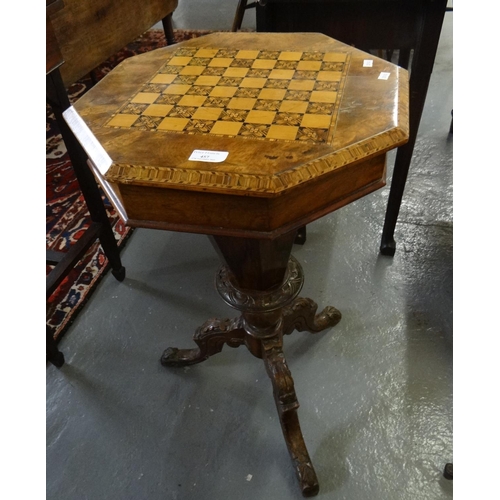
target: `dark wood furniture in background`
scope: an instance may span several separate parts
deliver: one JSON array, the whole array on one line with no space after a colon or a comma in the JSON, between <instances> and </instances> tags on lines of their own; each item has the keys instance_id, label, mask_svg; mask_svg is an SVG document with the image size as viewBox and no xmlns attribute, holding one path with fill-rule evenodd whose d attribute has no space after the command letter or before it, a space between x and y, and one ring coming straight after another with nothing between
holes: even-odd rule
<instances>
[{"instance_id":1,"label":"dark wood furniture in background","mask_svg":"<svg viewBox=\"0 0 500 500\"><path fill-rule=\"evenodd\" d=\"M86 165L87 157L81 146L76 140L62 117L62 113L71 105L60 73L60 68L64 61L51 21L52 17L64 7L63 0L47 0L46 17L46 95L47 101L51 106L67 148L73 168L90 214L92 222L80 239L66 252L47 251L46 262L55 266L46 279L46 298L48 299L75 265L98 238L109 261L116 279L123 280L125 276L125 269L122 265L117 244L95 179ZM64 363L64 356L58 349L54 339L52 329L46 324L46 350L47 360L57 367L61 367Z\"/></svg>"},{"instance_id":2,"label":"dark wood furniture in background","mask_svg":"<svg viewBox=\"0 0 500 500\"><path fill-rule=\"evenodd\" d=\"M92 221L81 238L66 252L47 251L46 262L55 266L46 279L46 299L50 296L94 242L98 239L110 264L113 275L120 281L125 278L125 269L122 265L117 244L95 179L87 166L87 155L66 124L61 114L71 105L65 88L93 69L160 20L165 23L167 40L173 41L171 15L177 4L177 0L151 0L147 2L123 1L118 3L107 0L46 0L46 98L53 111ZM47 360L57 367L63 366L64 357L57 347L51 328L46 325L46 348Z\"/></svg>"},{"instance_id":3,"label":"dark wood furniture in background","mask_svg":"<svg viewBox=\"0 0 500 500\"><path fill-rule=\"evenodd\" d=\"M193 349L167 348L161 359L162 365L177 367L201 362L228 347L246 346L254 356L263 360L270 378L282 429L304 496L317 495L320 486L306 448L297 415L299 405L283 350L283 337L296 330L316 333L337 324L341 315L333 306L316 315L317 305L310 299L298 297L304 280L303 271L291 252L299 228L385 185L386 153L408 141L408 71L320 34L217 33L127 59L63 114L71 129L88 153L92 170L124 220L130 226L208 234L224 265L216 275L216 287L223 300L242 314L234 319L210 319L197 330L193 338L198 347ZM364 59L372 59L373 67L365 67Z\"/></svg>"},{"instance_id":4,"label":"dark wood furniture in background","mask_svg":"<svg viewBox=\"0 0 500 500\"><path fill-rule=\"evenodd\" d=\"M52 14L63 7L62 0L46 0L46 74L48 75L57 69L63 62L61 53L58 46L50 19ZM50 327L46 324L46 359L59 368L64 364L64 356L59 350ZM47 255L47 263L55 261Z\"/></svg>"},{"instance_id":5,"label":"dark wood furniture in background","mask_svg":"<svg viewBox=\"0 0 500 500\"><path fill-rule=\"evenodd\" d=\"M235 15L233 22L232 29L231 31L235 32L241 29L243 18L246 10L252 8L256 8L257 4L264 5L266 4L266 0L257 0L248 4L248 0L239 0Z\"/></svg>"},{"instance_id":6,"label":"dark wood furniture in background","mask_svg":"<svg viewBox=\"0 0 500 500\"><path fill-rule=\"evenodd\" d=\"M88 73L160 21L163 23L166 38L169 45L175 43L172 26L172 14L178 4L178 0L119 0L64 0L64 8L55 13L52 17L52 22L61 53L65 63L61 68L62 79L66 87Z\"/></svg>"},{"instance_id":7,"label":"dark wood furniture in background","mask_svg":"<svg viewBox=\"0 0 500 500\"><path fill-rule=\"evenodd\" d=\"M245 9L251 6L256 6L257 32L319 32L366 51L380 49L386 50L390 55L399 50L398 64L410 70L410 138L408 143L398 149L395 162L380 248L381 254L393 256L396 248L394 233L413 152L437 49L444 16L447 9L447 0L267 0L250 4L245 0L240 0L237 9L233 26L234 31L240 28Z\"/></svg>"}]
</instances>

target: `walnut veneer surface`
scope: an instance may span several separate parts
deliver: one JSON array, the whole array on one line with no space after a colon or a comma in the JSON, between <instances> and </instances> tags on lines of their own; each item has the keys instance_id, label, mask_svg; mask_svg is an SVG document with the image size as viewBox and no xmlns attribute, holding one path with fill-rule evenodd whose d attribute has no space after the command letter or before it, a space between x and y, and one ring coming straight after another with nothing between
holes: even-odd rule
<instances>
[{"instance_id":1,"label":"walnut veneer surface","mask_svg":"<svg viewBox=\"0 0 500 500\"><path fill-rule=\"evenodd\" d=\"M385 153L408 140L408 73L404 69L320 34L217 33L127 59L78 101L65 116L89 155L97 175L130 225L227 235L270 237L292 230L384 185L385 181ZM195 149L228 152L226 161L215 163L188 160Z\"/></svg>"}]
</instances>

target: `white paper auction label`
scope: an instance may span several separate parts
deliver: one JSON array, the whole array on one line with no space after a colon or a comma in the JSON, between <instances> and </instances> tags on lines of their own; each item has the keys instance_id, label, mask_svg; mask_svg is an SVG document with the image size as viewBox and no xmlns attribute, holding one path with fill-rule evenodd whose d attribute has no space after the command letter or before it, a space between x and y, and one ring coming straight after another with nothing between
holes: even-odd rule
<instances>
[{"instance_id":1,"label":"white paper auction label","mask_svg":"<svg viewBox=\"0 0 500 500\"><path fill-rule=\"evenodd\" d=\"M390 76L390 72L381 72L378 78L379 79L384 80L388 80L389 76Z\"/></svg>"},{"instance_id":2,"label":"white paper auction label","mask_svg":"<svg viewBox=\"0 0 500 500\"><path fill-rule=\"evenodd\" d=\"M190 162L191 161L216 162L214 163L222 162L226 159L229 153L224 151L195 150L194 150L189 158Z\"/></svg>"},{"instance_id":3,"label":"white paper auction label","mask_svg":"<svg viewBox=\"0 0 500 500\"><path fill-rule=\"evenodd\" d=\"M373 60L369 59L365 59L363 62L363 67L373 67Z\"/></svg>"}]
</instances>

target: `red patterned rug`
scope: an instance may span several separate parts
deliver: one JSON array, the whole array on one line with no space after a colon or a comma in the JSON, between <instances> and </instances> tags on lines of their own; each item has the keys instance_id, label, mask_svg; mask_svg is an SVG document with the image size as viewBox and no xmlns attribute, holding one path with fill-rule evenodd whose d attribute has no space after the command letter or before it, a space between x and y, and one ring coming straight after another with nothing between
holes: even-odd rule
<instances>
[{"instance_id":1,"label":"red patterned rug","mask_svg":"<svg viewBox=\"0 0 500 500\"><path fill-rule=\"evenodd\" d=\"M51 109L47 105L46 146L46 248L64 252L81 237L90 223L90 217L53 115ZM107 259L97 240L48 300L46 314L47 325L51 328L55 339L59 341L109 268ZM125 58L167 45L163 30L150 30L124 48L95 70L95 76L99 80ZM103 194L103 198L119 247L123 247L132 230L126 226ZM90 76L77 82L67 90L72 104L93 85ZM173 30L178 42L205 35L211 31L191 30ZM46 273L50 272L52 266L47 266Z\"/></svg>"}]
</instances>

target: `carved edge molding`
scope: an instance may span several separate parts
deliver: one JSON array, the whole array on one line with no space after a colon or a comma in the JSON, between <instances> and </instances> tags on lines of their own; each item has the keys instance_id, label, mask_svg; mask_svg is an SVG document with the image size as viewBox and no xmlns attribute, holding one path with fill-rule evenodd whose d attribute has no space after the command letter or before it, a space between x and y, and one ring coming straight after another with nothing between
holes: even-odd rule
<instances>
[{"instance_id":1,"label":"carved edge molding","mask_svg":"<svg viewBox=\"0 0 500 500\"><path fill-rule=\"evenodd\" d=\"M292 255L289 260L287 271L283 284L273 290L265 292L260 292L240 289L234 283L234 278L232 274L226 266L222 266L219 270L216 276L216 289L224 301L229 305L235 309L251 313L266 312L270 312L281 308L292 301L299 293L302 287L304 280L304 274L300 264Z\"/></svg>"},{"instance_id":2,"label":"carved edge molding","mask_svg":"<svg viewBox=\"0 0 500 500\"><path fill-rule=\"evenodd\" d=\"M287 189L357 161L371 156L402 144L408 139L408 128L405 122L405 110L401 110L398 116L401 126L382 133L367 140L359 142L325 157L274 175L260 175L231 172L216 172L208 170L198 170L169 167L136 166L128 164L113 163L105 175L106 181L122 184L140 183L147 184L164 185L169 184L200 188L215 188L228 189L232 191L249 191L272 194L277 194Z\"/></svg>"}]
</instances>

